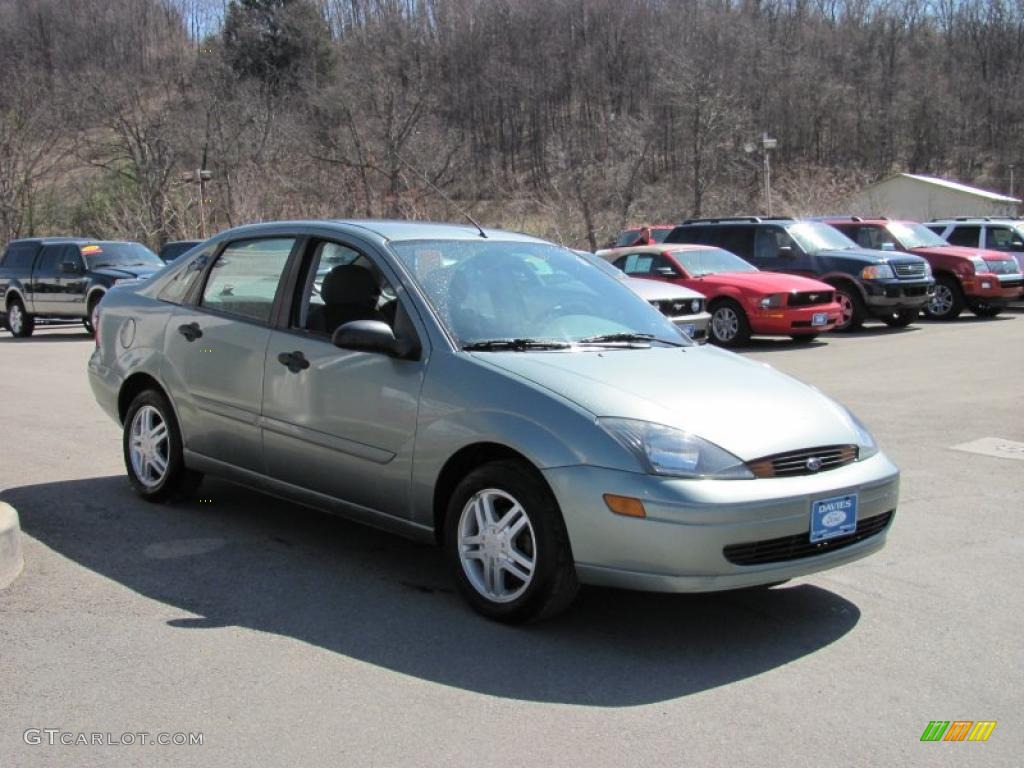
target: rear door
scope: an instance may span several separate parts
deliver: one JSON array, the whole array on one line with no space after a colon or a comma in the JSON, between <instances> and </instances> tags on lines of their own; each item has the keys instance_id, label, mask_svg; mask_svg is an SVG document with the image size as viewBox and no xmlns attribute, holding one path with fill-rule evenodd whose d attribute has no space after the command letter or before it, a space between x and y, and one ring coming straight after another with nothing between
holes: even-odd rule
<instances>
[{"instance_id":1,"label":"rear door","mask_svg":"<svg viewBox=\"0 0 1024 768\"><path fill-rule=\"evenodd\" d=\"M36 260L31 281L31 295L32 306L30 310L33 314L44 316L60 314L63 308L63 303L59 295L60 287L59 283L61 264L66 245L62 244L48 244L43 246L41 251Z\"/></svg>"},{"instance_id":2,"label":"rear door","mask_svg":"<svg viewBox=\"0 0 1024 768\"><path fill-rule=\"evenodd\" d=\"M264 360L285 266L298 239L292 235L229 241L206 268L197 297L173 308L165 333L163 377L172 390L187 449L230 465L264 473L262 442L258 422L262 397Z\"/></svg>"},{"instance_id":3,"label":"rear door","mask_svg":"<svg viewBox=\"0 0 1024 768\"><path fill-rule=\"evenodd\" d=\"M289 305L271 336L265 363L262 418L268 475L273 478L365 508L404 517L408 515L408 493L420 391L426 368L426 336L394 273L382 262L344 239L321 239L308 241ZM344 312L324 311L331 296L320 294L325 275L335 268L350 271L361 268L370 271L380 292L374 302L380 321L390 324L397 338L420 350L415 359L400 359L382 354L339 349L331 343L331 334L346 318Z\"/></svg>"}]
</instances>

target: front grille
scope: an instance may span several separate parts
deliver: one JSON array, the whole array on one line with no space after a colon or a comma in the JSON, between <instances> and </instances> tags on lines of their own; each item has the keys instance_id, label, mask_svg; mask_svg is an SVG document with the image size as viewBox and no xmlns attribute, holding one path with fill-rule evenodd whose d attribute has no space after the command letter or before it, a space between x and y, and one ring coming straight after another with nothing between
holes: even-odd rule
<instances>
[{"instance_id":1,"label":"front grille","mask_svg":"<svg viewBox=\"0 0 1024 768\"><path fill-rule=\"evenodd\" d=\"M894 509L885 513L858 521L856 530L851 534L813 543L809 539L809 530L804 533L772 539L725 546L723 553L728 562L738 565L757 565L790 561L809 557L844 548L879 534L888 526L894 514Z\"/></svg>"},{"instance_id":2,"label":"front grille","mask_svg":"<svg viewBox=\"0 0 1024 768\"><path fill-rule=\"evenodd\" d=\"M854 445L838 445L788 452L766 457L748 462L747 466L757 478L789 477L814 474L844 466L857 460L858 448Z\"/></svg>"},{"instance_id":3,"label":"front grille","mask_svg":"<svg viewBox=\"0 0 1024 768\"><path fill-rule=\"evenodd\" d=\"M649 302L664 315L668 317L676 317L693 314L699 314L703 309L703 301L698 299L678 299L676 300L653 300Z\"/></svg>"},{"instance_id":4,"label":"front grille","mask_svg":"<svg viewBox=\"0 0 1024 768\"><path fill-rule=\"evenodd\" d=\"M811 306L827 304L833 302L834 293L831 291L817 291L815 292L798 292L789 294L788 302L788 306L793 307Z\"/></svg>"},{"instance_id":5,"label":"front grille","mask_svg":"<svg viewBox=\"0 0 1024 768\"><path fill-rule=\"evenodd\" d=\"M923 260L919 262L896 262L891 264L897 277L901 279L914 278L919 278L925 275L926 264Z\"/></svg>"}]
</instances>

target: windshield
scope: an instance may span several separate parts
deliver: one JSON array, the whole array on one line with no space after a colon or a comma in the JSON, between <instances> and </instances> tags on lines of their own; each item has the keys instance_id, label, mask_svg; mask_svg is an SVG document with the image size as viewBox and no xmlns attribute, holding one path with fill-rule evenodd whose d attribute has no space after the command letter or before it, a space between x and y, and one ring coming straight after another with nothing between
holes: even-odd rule
<instances>
[{"instance_id":1,"label":"windshield","mask_svg":"<svg viewBox=\"0 0 1024 768\"><path fill-rule=\"evenodd\" d=\"M949 246L947 242L923 225L913 222L891 222L886 227L889 232L906 250L923 247L940 247Z\"/></svg>"},{"instance_id":2,"label":"windshield","mask_svg":"<svg viewBox=\"0 0 1024 768\"><path fill-rule=\"evenodd\" d=\"M671 251L672 256L694 278L718 273L737 272L757 272L757 268L730 252L720 249L705 249L689 251Z\"/></svg>"},{"instance_id":3,"label":"windshield","mask_svg":"<svg viewBox=\"0 0 1024 768\"><path fill-rule=\"evenodd\" d=\"M158 256L146 247L138 243L103 243L82 246L81 250L89 268L139 266L163 267L164 263Z\"/></svg>"},{"instance_id":4,"label":"windshield","mask_svg":"<svg viewBox=\"0 0 1024 768\"><path fill-rule=\"evenodd\" d=\"M826 224L820 222L800 221L786 227L787 232L805 252L812 253L823 250L843 250L856 248L857 244L836 229Z\"/></svg>"},{"instance_id":5,"label":"windshield","mask_svg":"<svg viewBox=\"0 0 1024 768\"><path fill-rule=\"evenodd\" d=\"M692 344L671 322L614 276L584 256L548 243L450 240L393 241L390 246L412 274L452 336L463 346L494 340L517 340L574 343L611 335L650 336L668 343L687 346Z\"/></svg>"}]
</instances>

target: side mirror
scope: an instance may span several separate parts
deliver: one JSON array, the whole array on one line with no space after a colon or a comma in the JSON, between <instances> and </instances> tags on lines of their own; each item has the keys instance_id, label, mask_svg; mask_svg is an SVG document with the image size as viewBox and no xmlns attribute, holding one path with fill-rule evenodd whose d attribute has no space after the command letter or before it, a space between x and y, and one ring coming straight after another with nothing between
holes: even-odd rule
<instances>
[{"instance_id":1,"label":"side mirror","mask_svg":"<svg viewBox=\"0 0 1024 768\"><path fill-rule=\"evenodd\" d=\"M390 326L383 322L375 320L359 320L346 323L335 330L332 337L333 346L343 349L382 354L403 359L416 359L420 353L418 345L398 340Z\"/></svg>"},{"instance_id":2,"label":"side mirror","mask_svg":"<svg viewBox=\"0 0 1024 768\"><path fill-rule=\"evenodd\" d=\"M669 266L665 266L656 268L655 272L660 276L670 278L678 277L679 273L673 267Z\"/></svg>"},{"instance_id":3,"label":"side mirror","mask_svg":"<svg viewBox=\"0 0 1024 768\"><path fill-rule=\"evenodd\" d=\"M62 273L71 274L77 274L80 272L79 267L76 263L72 262L62 262L61 267Z\"/></svg>"}]
</instances>

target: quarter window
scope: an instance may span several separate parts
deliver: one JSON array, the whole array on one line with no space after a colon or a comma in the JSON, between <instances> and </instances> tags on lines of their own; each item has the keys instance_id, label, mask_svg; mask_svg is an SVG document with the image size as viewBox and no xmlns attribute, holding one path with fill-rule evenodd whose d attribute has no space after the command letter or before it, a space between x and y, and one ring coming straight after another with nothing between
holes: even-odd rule
<instances>
[{"instance_id":1,"label":"quarter window","mask_svg":"<svg viewBox=\"0 0 1024 768\"><path fill-rule=\"evenodd\" d=\"M274 302L284 269L295 242L294 238L278 238L234 242L226 248L212 267L203 292L201 305L206 308L262 323L269 323Z\"/></svg>"}]
</instances>

